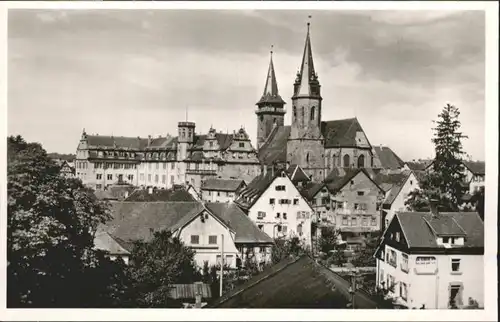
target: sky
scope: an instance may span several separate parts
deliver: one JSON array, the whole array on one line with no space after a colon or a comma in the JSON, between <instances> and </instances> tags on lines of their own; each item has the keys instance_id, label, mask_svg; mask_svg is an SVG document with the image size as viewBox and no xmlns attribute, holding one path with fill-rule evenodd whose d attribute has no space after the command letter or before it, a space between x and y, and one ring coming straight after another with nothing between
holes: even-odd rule
<instances>
[{"instance_id":1,"label":"sky","mask_svg":"<svg viewBox=\"0 0 500 322\"><path fill-rule=\"evenodd\" d=\"M315 66L322 88L323 105L322 116L323 121L357 117L371 144L388 146L404 160L433 157L432 134L433 121L447 102L459 107L463 133L469 137L463 143L465 152L475 159L485 159L485 17L482 11L308 11L277 10L261 11L223 10L11 10L8 14L8 134L20 134L28 141L39 141L48 152L75 153L83 129L90 134L141 137L177 134L177 122L188 119L196 123L196 132L206 134L211 126L220 131L230 133L244 126L255 147L257 120L254 109L264 89L271 44L279 90L289 109L296 72L301 62L308 18L311 14L311 39ZM285 117L285 124L292 123L289 111Z\"/></svg>"}]
</instances>

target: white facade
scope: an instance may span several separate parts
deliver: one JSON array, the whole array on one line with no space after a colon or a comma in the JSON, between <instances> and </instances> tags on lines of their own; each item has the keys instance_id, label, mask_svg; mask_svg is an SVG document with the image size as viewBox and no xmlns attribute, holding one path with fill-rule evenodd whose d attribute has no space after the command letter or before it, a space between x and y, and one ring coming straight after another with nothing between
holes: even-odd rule
<instances>
[{"instance_id":1,"label":"white facade","mask_svg":"<svg viewBox=\"0 0 500 322\"><path fill-rule=\"evenodd\" d=\"M248 212L248 217L262 230L272 238L297 236L303 241L305 245L311 245L311 223L313 210L306 200L305 200L287 175L283 172L281 176L276 177L273 181L250 208Z\"/></svg>"},{"instance_id":2,"label":"white facade","mask_svg":"<svg viewBox=\"0 0 500 322\"><path fill-rule=\"evenodd\" d=\"M223 240L223 246L224 264L232 268L237 268L237 258L241 259L243 263L247 249L244 245L237 245L235 242L235 232L222 223L221 221L207 211L203 211L201 215L197 216L191 221L175 232L175 236L179 237L186 245L195 251L194 259L197 265L201 268L204 266L204 262L208 262L209 266L220 264L222 247L222 238ZM271 252L271 246L268 244L261 247L258 246L251 250L255 255L257 262L270 260Z\"/></svg>"},{"instance_id":3,"label":"white facade","mask_svg":"<svg viewBox=\"0 0 500 322\"><path fill-rule=\"evenodd\" d=\"M413 308L420 309L423 305L427 309L448 309L450 304L450 298L453 293L458 292L457 306L467 306L470 298L478 302L480 307L484 307L484 288L483 255L471 255L459 254L455 255L433 254L406 254L386 244L383 250L384 261L377 259L377 285L384 288L394 284L394 292L389 294L397 299L397 303L401 303L411 309Z\"/></svg>"},{"instance_id":4,"label":"white facade","mask_svg":"<svg viewBox=\"0 0 500 322\"><path fill-rule=\"evenodd\" d=\"M389 209L383 209L386 213L385 222L385 227L387 227L394 216L395 212L406 211L407 209L405 202L410 192L416 189L419 189L419 185L416 177L413 172L411 172L404 184L399 193L392 203ZM390 189L387 193L388 194L390 193Z\"/></svg>"},{"instance_id":5,"label":"white facade","mask_svg":"<svg viewBox=\"0 0 500 322\"><path fill-rule=\"evenodd\" d=\"M484 175L476 175L472 172L466 167L465 168L466 182L469 183L469 194L473 195L474 193L480 189L480 187L484 187L485 182L485 178Z\"/></svg>"},{"instance_id":6,"label":"white facade","mask_svg":"<svg viewBox=\"0 0 500 322\"><path fill-rule=\"evenodd\" d=\"M201 192L202 196L202 200L206 202L217 202L226 203L234 201L236 196L236 193L232 191L212 190L205 190L203 188Z\"/></svg>"}]
</instances>

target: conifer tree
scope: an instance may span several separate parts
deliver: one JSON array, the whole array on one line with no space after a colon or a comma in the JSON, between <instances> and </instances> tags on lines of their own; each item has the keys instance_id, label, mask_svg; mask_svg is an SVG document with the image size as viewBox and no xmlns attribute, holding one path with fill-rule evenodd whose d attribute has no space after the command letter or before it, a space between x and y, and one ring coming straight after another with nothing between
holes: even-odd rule
<instances>
[{"instance_id":1,"label":"conifer tree","mask_svg":"<svg viewBox=\"0 0 500 322\"><path fill-rule=\"evenodd\" d=\"M439 209L442 211L457 211L462 203L462 199L467 190L463 160L464 153L462 143L462 139L468 138L460 131L461 124L459 120L460 113L458 108L452 105L447 104L438 116L438 120L433 122L437 125L433 129L435 133L432 141L435 147L435 157L433 161L431 169L425 175L419 183L421 189L411 192L406 204L412 211L429 211L429 199L437 199L439 202Z\"/></svg>"}]
</instances>

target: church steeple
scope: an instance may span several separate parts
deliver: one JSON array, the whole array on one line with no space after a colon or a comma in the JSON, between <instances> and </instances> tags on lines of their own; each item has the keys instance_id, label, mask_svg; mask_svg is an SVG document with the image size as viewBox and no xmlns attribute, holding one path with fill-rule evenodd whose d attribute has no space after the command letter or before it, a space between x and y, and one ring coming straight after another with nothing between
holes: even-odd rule
<instances>
[{"instance_id":1,"label":"church steeple","mask_svg":"<svg viewBox=\"0 0 500 322\"><path fill-rule=\"evenodd\" d=\"M273 61L273 51L271 46L270 57L271 55L263 94L259 101L256 104L258 107L256 111L258 124L257 131L257 148L261 147L269 136L275 127L284 125L284 116L286 112L284 108L285 102L279 94Z\"/></svg>"},{"instance_id":2,"label":"church steeple","mask_svg":"<svg viewBox=\"0 0 500 322\"><path fill-rule=\"evenodd\" d=\"M307 32L302 61L299 72L297 73L297 77L294 84L294 94L293 98L300 97L310 97L321 98L320 91L320 86L317 74L314 67L314 63L312 53L310 37L310 21L307 24Z\"/></svg>"},{"instance_id":3,"label":"church steeple","mask_svg":"<svg viewBox=\"0 0 500 322\"><path fill-rule=\"evenodd\" d=\"M264 103L270 103L285 104L285 103L279 94L277 82L275 72L273 61L273 51L271 46L270 57L270 61L266 81L264 91L262 96L257 105L260 105Z\"/></svg>"}]
</instances>

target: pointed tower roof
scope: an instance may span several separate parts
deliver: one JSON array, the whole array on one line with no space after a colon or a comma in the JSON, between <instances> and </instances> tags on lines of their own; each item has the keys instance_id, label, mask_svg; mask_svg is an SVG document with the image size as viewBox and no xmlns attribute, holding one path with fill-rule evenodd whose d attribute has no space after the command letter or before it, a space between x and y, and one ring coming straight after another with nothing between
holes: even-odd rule
<instances>
[{"instance_id":1,"label":"pointed tower roof","mask_svg":"<svg viewBox=\"0 0 500 322\"><path fill-rule=\"evenodd\" d=\"M264 91L262 96L257 105L268 103L286 104L279 94L277 82L274 68L273 59L273 51L271 48L270 55L270 61L266 81Z\"/></svg>"},{"instance_id":2,"label":"pointed tower roof","mask_svg":"<svg viewBox=\"0 0 500 322\"><path fill-rule=\"evenodd\" d=\"M310 37L310 21L307 24L307 33L306 37L305 44L301 66L299 72L297 73L296 86L294 96L308 96L312 95L311 85L315 86L319 86L318 77L316 71L315 71L312 53Z\"/></svg>"}]
</instances>

